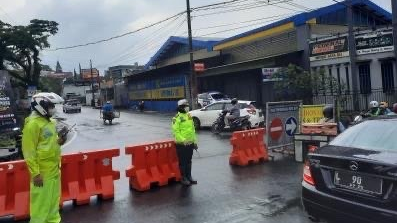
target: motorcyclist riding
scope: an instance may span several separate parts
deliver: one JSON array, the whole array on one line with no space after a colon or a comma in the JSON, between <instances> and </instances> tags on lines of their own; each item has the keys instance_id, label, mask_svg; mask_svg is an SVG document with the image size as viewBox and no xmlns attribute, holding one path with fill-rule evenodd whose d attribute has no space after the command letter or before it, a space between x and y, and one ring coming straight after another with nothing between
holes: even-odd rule
<instances>
[{"instance_id":1,"label":"motorcyclist riding","mask_svg":"<svg viewBox=\"0 0 397 223\"><path fill-rule=\"evenodd\" d=\"M106 119L110 120L113 119L114 115L113 113L114 111L113 106L110 101L107 101L105 105L102 107L102 111L105 118Z\"/></svg>"},{"instance_id":2,"label":"motorcyclist riding","mask_svg":"<svg viewBox=\"0 0 397 223\"><path fill-rule=\"evenodd\" d=\"M392 109L393 110L386 115L397 115L397 103L394 103Z\"/></svg>"},{"instance_id":3,"label":"motorcyclist riding","mask_svg":"<svg viewBox=\"0 0 397 223\"><path fill-rule=\"evenodd\" d=\"M113 112L113 106L110 101L107 101L105 105L104 105L102 109L104 113L107 112L105 113Z\"/></svg>"},{"instance_id":4,"label":"motorcyclist riding","mask_svg":"<svg viewBox=\"0 0 397 223\"><path fill-rule=\"evenodd\" d=\"M318 122L322 124L327 123L335 123L334 112L334 107L330 105L326 106L325 106L323 110L323 114L324 118L323 118ZM340 122L338 122L337 125L338 131L339 133L344 131L347 128Z\"/></svg>"},{"instance_id":5,"label":"motorcyclist riding","mask_svg":"<svg viewBox=\"0 0 397 223\"><path fill-rule=\"evenodd\" d=\"M235 119L240 117L240 109L239 107L237 98L233 98L231 101L232 107L226 111L230 114L226 117L227 119L229 124L235 120Z\"/></svg>"},{"instance_id":6,"label":"motorcyclist riding","mask_svg":"<svg viewBox=\"0 0 397 223\"><path fill-rule=\"evenodd\" d=\"M392 111L389 109L389 105L388 102L380 102L380 108L381 112L380 110L380 115L386 115L390 113Z\"/></svg>"},{"instance_id":7,"label":"motorcyclist riding","mask_svg":"<svg viewBox=\"0 0 397 223\"><path fill-rule=\"evenodd\" d=\"M376 101L371 101L369 104L369 110L366 115L369 116L375 117L376 116L380 115L381 111L381 109L379 107L379 103Z\"/></svg>"}]
</instances>

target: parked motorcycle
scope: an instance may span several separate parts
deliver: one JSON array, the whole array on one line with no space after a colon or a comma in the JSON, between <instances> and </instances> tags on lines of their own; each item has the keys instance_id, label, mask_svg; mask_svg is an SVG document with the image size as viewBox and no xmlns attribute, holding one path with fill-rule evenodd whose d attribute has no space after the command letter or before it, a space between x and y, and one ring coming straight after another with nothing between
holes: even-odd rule
<instances>
[{"instance_id":1,"label":"parked motorcycle","mask_svg":"<svg viewBox=\"0 0 397 223\"><path fill-rule=\"evenodd\" d=\"M242 116L235 119L230 123L229 124L229 130L234 131L236 131L247 130L251 128L251 124L249 120L250 116L248 115L246 116ZM218 134L225 130L226 126L225 120L227 112L226 109L219 114L219 116L212 125L211 129L214 134Z\"/></svg>"}]
</instances>

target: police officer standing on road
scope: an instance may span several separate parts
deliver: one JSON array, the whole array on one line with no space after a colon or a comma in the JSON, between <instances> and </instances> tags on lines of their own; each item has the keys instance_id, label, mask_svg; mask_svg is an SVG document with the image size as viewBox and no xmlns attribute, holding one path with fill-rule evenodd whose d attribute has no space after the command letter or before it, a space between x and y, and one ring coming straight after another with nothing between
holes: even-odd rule
<instances>
[{"instance_id":1,"label":"police officer standing on road","mask_svg":"<svg viewBox=\"0 0 397 223\"><path fill-rule=\"evenodd\" d=\"M181 182L184 186L188 186L192 184L197 184L197 181L193 179L191 175L193 150L197 148L197 139L194 124L192 118L189 113L189 105L187 99L183 99L178 101L178 112L176 116L172 120L172 129L176 144L176 148L179 161L179 166L182 177Z\"/></svg>"},{"instance_id":2,"label":"police officer standing on road","mask_svg":"<svg viewBox=\"0 0 397 223\"><path fill-rule=\"evenodd\" d=\"M61 192L61 175L60 171L61 157L61 151L60 147L65 141L65 137L59 137L56 128L56 121L51 118L55 113L55 105L46 97L33 97L31 105L33 110L30 116L25 119L25 123L23 131L22 142L22 151L30 173L30 223L59 223L61 219L59 212L59 207Z\"/></svg>"}]
</instances>

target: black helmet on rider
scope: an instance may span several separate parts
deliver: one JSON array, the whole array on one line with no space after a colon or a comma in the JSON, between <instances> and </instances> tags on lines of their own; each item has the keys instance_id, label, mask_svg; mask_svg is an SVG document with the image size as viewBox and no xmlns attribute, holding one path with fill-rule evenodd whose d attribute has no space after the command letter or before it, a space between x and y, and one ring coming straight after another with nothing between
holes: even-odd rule
<instances>
[{"instance_id":1,"label":"black helmet on rider","mask_svg":"<svg viewBox=\"0 0 397 223\"><path fill-rule=\"evenodd\" d=\"M238 102L237 98L233 98L231 101L232 106L233 105L236 105Z\"/></svg>"},{"instance_id":2,"label":"black helmet on rider","mask_svg":"<svg viewBox=\"0 0 397 223\"><path fill-rule=\"evenodd\" d=\"M323 114L325 118L331 119L333 118L333 114L334 110L333 106L327 105L329 106L325 106L323 110Z\"/></svg>"},{"instance_id":3,"label":"black helmet on rider","mask_svg":"<svg viewBox=\"0 0 397 223\"><path fill-rule=\"evenodd\" d=\"M39 114L44 117L49 118L53 116L55 112L55 105L50 99L45 96L33 96L32 99L31 104L31 108Z\"/></svg>"}]
</instances>

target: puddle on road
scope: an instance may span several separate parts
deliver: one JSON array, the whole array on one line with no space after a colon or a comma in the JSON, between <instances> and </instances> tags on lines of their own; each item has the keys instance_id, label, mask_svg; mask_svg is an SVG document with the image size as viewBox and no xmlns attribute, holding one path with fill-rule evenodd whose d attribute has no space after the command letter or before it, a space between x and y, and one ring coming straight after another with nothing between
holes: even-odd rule
<instances>
[{"instance_id":1,"label":"puddle on road","mask_svg":"<svg viewBox=\"0 0 397 223\"><path fill-rule=\"evenodd\" d=\"M253 198L254 201L241 209L236 210L222 215L219 215L214 219L205 223L227 223L250 222L259 222L264 220L278 215L283 213L289 209L295 207L299 206L300 202L300 198L298 197L290 199L286 199L279 195L272 195L264 199L262 198Z\"/></svg>"}]
</instances>

